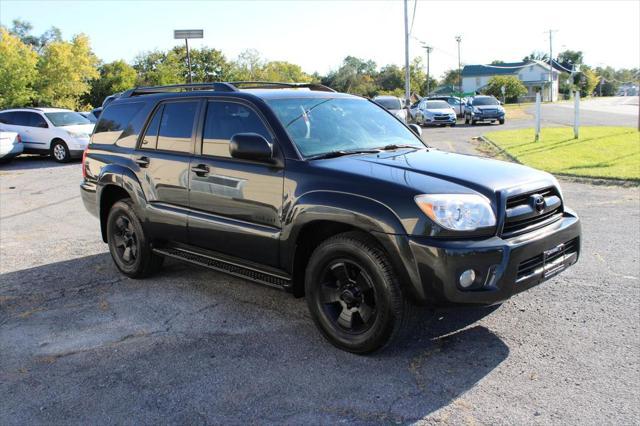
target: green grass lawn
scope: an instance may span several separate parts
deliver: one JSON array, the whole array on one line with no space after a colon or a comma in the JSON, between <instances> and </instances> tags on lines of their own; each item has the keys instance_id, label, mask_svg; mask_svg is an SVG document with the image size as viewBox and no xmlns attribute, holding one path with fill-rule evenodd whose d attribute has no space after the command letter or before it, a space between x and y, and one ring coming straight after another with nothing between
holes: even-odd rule
<instances>
[{"instance_id":1,"label":"green grass lawn","mask_svg":"<svg viewBox=\"0 0 640 426\"><path fill-rule=\"evenodd\" d=\"M610 178L640 181L640 132L632 128L624 127L580 127L580 139L573 139L573 128L548 128L542 129L540 142L534 142L534 129L509 130L489 132L484 135L521 163L553 173L598 178Z\"/></svg>"}]
</instances>

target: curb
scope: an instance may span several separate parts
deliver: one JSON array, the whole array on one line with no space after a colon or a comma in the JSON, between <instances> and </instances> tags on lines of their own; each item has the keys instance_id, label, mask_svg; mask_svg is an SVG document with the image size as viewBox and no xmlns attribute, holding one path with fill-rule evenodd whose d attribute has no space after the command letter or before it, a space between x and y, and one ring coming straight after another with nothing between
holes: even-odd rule
<instances>
[{"instance_id":1,"label":"curb","mask_svg":"<svg viewBox=\"0 0 640 426\"><path fill-rule=\"evenodd\" d=\"M634 187L640 186L640 181L636 180L630 180L611 178L594 178L561 173L553 173L554 176L562 177L564 180L568 180L573 182L584 183L595 185L611 186ZM490 139L483 135L482 135L477 138L479 140L490 145L493 149L497 151L497 154L501 155L518 164L524 164L515 157L507 152Z\"/></svg>"}]
</instances>

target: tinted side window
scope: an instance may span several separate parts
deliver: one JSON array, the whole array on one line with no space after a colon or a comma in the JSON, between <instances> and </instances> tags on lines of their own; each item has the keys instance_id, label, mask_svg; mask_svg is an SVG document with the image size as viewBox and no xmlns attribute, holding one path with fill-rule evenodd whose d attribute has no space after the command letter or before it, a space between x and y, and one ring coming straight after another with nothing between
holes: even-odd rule
<instances>
[{"instance_id":1,"label":"tinted side window","mask_svg":"<svg viewBox=\"0 0 640 426\"><path fill-rule=\"evenodd\" d=\"M160 123L157 142L157 149L179 152L192 153L192 132L198 106L198 102L174 102L165 104Z\"/></svg>"},{"instance_id":2,"label":"tinted side window","mask_svg":"<svg viewBox=\"0 0 640 426\"><path fill-rule=\"evenodd\" d=\"M12 113L8 112L4 112L6 113L0 113L0 123L7 124L13 124L12 115Z\"/></svg>"},{"instance_id":3,"label":"tinted side window","mask_svg":"<svg viewBox=\"0 0 640 426\"><path fill-rule=\"evenodd\" d=\"M42 116L36 113L30 112L26 112L26 117L27 115L28 122L27 126L34 127L45 128L49 127L48 126L46 122Z\"/></svg>"},{"instance_id":4,"label":"tinted side window","mask_svg":"<svg viewBox=\"0 0 640 426\"><path fill-rule=\"evenodd\" d=\"M144 105L141 101L134 103L129 103L112 105L104 111L95 127L92 142L99 144L114 144L123 132L128 129L130 121L140 111Z\"/></svg>"},{"instance_id":5,"label":"tinted side window","mask_svg":"<svg viewBox=\"0 0 640 426\"><path fill-rule=\"evenodd\" d=\"M256 133L265 137L268 141L272 141L272 137L262 121L255 111L248 107L234 102L223 102L216 101L212 102L208 102L203 134L202 149L203 155L207 155L225 157L230 157L229 148L229 143L232 136L238 133Z\"/></svg>"},{"instance_id":6,"label":"tinted side window","mask_svg":"<svg viewBox=\"0 0 640 426\"><path fill-rule=\"evenodd\" d=\"M13 125L24 126L29 126L30 124L30 120L29 113L24 112L20 111L9 113L13 116L11 116L12 123Z\"/></svg>"},{"instance_id":7,"label":"tinted side window","mask_svg":"<svg viewBox=\"0 0 640 426\"><path fill-rule=\"evenodd\" d=\"M141 148L146 149L156 149L157 145L158 133L162 116L164 105L161 105L156 111L146 131L141 143Z\"/></svg>"}]
</instances>

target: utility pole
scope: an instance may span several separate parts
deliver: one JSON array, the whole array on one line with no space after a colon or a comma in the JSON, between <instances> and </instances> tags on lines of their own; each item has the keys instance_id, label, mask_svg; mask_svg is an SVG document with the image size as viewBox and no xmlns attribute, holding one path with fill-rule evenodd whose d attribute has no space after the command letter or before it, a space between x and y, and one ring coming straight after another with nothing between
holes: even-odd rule
<instances>
[{"instance_id":1,"label":"utility pole","mask_svg":"<svg viewBox=\"0 0 640 426\"><path fill-rule=\"evenodd\" d=\"M460 45L462 38L459 34L455 38L456 42L457 40L458 48L458 67L459 93L459 97L463 96L462 95L462 87L461 66L461 60L460 49Z\"/></svg>"},{"instance_id":2,"label":"utility pole","mask_svg":"<svg viewBox=\"0 0 640 426\"><path fill-rule=\"evenodd\" d=\"M553 87L553 61L552 38L552 33L557 31L549 29L549 64L550 68L549 75L549 102L553 102L553 92L554 94Z\"/></svg>"},{"instance_id":3,"label":"utility pole","mask_svg":"<svg viewBox=\"0 0 640 426\"><path fill-rule=\"evenodd\" d=\"M427 57L427 79L426 96L428 96L430 92L430 54L433 49L431 46L424 46L425 51L426 49Z\"/></svg>"},{"instance_id":4,"label":"utility pole","mask_svg":"<svg viewBox=\"0 0 640 426\"><path fill-rule=\"evenodd\" d=\"M409 57L409 39L408 16L408 6L407 4L408 0L404 0L404 17L405 39L405 107L408 108L410 104L410 95L411 97L410 88L410 80Z\"/></svg>"}]
</instances>

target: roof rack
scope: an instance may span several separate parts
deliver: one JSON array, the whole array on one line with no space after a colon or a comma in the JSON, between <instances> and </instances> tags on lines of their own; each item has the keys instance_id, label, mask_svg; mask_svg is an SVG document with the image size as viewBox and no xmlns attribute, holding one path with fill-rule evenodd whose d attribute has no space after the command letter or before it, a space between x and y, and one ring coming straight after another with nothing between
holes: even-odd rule
<instances>
[{"instance_id":1,"label":"roof rack","mask_svg":"<svg viewBox=\"0 0 640 426\"><path fill-rule=\"evenodd\" d=\"M329 92L334 92L336 91L324 85L315 83L294 83L276 82L254 81L239 81L235 82L223 82L203 83L181 84L158 86L137 87L124 92L118 96L123 98L146 94L165 93L173 91L182 91L211 90L223 92L236 92L240 89L279 89L292 88L290 89L305 88L311 90Z\"/></svg>"},{"instance_id":2,"label":"roof rack","mask_svg":"<svg viewBox=\"0 0 640 426\"><path fill-rule=\"evenodd\" d=\"M119 97L129 97L146 94L163 93L182 90L183 91L206 90L212 90L224 92L234 92L238 91L235 87L228 83L220 82L216 82L212 83L203 83L181 84L158 86L137 87L124 92Z\"/></svg>"},{"instance_id":3,"label":"roof rack","mask_svg":"<svg viewBox=\"0 0 640 426\"><path fill-rule=\"evenodd\" d=\"M301 88L307 88L310 90L330 92L334 92L336 91L327 86L316 83L295 83L277 82L255 81L237 81L227 83L237 88L250 89L275 89L294 88L292 89Z\"/></svg>"}]
</instances>

